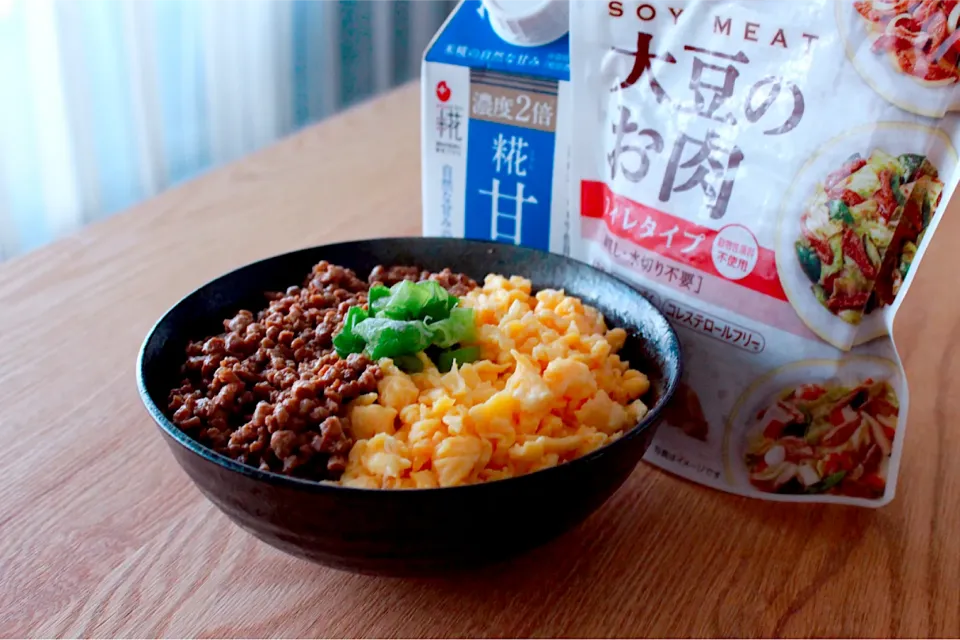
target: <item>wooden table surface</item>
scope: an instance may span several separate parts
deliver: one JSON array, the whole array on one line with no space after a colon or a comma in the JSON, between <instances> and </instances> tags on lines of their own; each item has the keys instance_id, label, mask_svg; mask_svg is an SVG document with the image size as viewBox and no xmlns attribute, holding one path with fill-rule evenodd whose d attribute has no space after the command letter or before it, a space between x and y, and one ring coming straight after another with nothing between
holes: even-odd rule
<instances>
[{"instance_id":1,"label":"wooden table surface","mask_svg":"<svg viewBox=\"0 0 960 640\"><path fill-rule=\"evenodd\" d=\"M25 257L0 266L0 435L5 443L0 484L0 636L609 636L614 635L811 636L957 636L960 632L960 402L960 298L957 293L959 215L952 210L943 222L895 327L913 395L898 497L884 510L818 506L788 506L737 498L693 485L642 465L609 503L574 533L511 564L484 570L469 579L398 580L355 576L321 568L276 552L234 526L200 495L169 453L138 398L133 371L138 347L154 320L183 294L232 267L279 252L342 239L420 233L418 89L411 86L369 103Z\"/></svg>"}]
</instances>

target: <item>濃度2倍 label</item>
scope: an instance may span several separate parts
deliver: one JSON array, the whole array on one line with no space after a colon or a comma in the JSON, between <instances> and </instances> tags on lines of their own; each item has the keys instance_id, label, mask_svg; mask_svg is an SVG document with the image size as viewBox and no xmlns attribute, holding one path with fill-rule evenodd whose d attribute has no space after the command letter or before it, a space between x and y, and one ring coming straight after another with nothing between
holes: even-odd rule
<instances>
[{"instance_id":1,"label":"\u6fc3\u5ea62\u500d label","mask_svg":"<svg viewBox=\"0 0 960 640\"><path fill-rule=\"evenodd\" d=\"M458 6L426 52L422 74L422 151L424 215L424 235L462 237L522 245L567 254L571 251L571 217L569 203L569 127L565 125L572 105L568 78L569 65L567 36L541 47L520 47L500 40L486 20L481 2L467 1Z\"/></svg>"}]
</instances>

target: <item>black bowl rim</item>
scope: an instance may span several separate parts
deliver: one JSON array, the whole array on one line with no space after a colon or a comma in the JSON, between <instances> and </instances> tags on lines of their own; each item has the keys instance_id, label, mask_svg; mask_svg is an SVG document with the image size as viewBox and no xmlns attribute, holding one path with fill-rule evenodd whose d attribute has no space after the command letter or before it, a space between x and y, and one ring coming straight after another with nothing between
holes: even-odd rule
<instances>
[{"instance_id":1,"label":"black bowl rim","mask_svg":"<svg viewBox=\"0 0 960 640\"><path fill-rule=\"evenodd\" d=\"M605 456L612 447L637 437L658 423L660 415L677 390L683 370L682 347L675 330L664 314L628 281L570 257L527 247L522 248L532 252L552 255L577 262L581 265L627 286L649 306L651 311L662 318L676 347L677 357L676 375L667 380L662 398L639 422L615 440L608 442L594 451L559 465L512 477L487 482L447 487L391 489L380 489L345 486L329 481L318 481L298 478L256 468L236 461L201 444L174 425L152 399L146 387L144 371L144 357L147 346L160 326L173 311L198 291L218 280L243 269L291 255L371 241L445 240L467 244L497 246L501 244L490 241L459 238L438 238L426 236L367 238L305 247L263 258L237 267L221 274L194 288L166 310L150 329L140 347L137 359L137 387L142 402L150 415L167 436L190 452L227 470L267 484L316 493L343 493L385 495L437 494L443 492L483 491L485 487L500 486L509 482L516 484L535 478L546 480L550 474L569 473L576 466L582 466Z\"/></svg>"}]
</instances>

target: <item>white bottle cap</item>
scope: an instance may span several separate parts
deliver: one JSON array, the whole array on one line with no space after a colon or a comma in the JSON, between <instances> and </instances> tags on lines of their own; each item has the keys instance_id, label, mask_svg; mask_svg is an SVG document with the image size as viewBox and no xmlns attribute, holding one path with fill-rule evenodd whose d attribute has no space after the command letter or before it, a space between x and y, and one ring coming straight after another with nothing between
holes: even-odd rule
<instances>
[{"instance_id":1,"label":"white bottle cap","mask_svg":"<svg viewBox=\"0 0 960 640\"><path fill-rule=\"evenodd\" d=\"M567 0L482 0L491 25L496 34L504 41L519 46L540 46L551 42L561 37L569 31L569 6Z\"/></svg>"}]
</instances>

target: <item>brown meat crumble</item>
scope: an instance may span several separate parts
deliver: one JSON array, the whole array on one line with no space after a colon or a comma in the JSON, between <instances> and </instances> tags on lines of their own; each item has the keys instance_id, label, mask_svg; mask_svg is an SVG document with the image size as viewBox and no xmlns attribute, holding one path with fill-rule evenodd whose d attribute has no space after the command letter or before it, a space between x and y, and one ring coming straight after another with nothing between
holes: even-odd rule
<instances>
[{"instance_id":1,"label":"brown meat crumble","mask_svg":"<svg viewBox=\"0 0 960 640\"><path fill-rule=\"evenodd\" d=\"M206 446L237 461L269 471L316 480L336 480L343 471L353 442L345 416L346 405L357 396L375 391L382 374L378 365L363 354L353 354L342 360L332 349L332 340L352 305L365 305L369 284L380 282L388 286L403 280L433 279L458 297L476 287L476 281L446 269L436 274L411 266L376 267L365 283L353 271L322 261L315 266L302 287L291 287L284 293L268 293L269 306L255 314L244 309L224 322L224 333L187 344L182 383L170 392L168 410L174 424Z\"/></svg>"}]
</instances>

